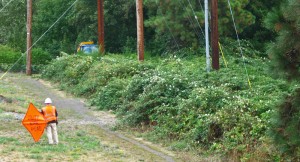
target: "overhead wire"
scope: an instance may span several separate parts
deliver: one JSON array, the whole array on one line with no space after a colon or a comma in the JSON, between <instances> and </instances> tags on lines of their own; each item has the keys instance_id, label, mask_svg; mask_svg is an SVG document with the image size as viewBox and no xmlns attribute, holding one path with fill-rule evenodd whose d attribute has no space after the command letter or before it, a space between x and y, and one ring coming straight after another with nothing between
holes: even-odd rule
<instances>
[{"instance_id":1,"label":"overhead wire","mask_svg":"<svg viewBox=\"0 0 300 162\"><path fill-rule=\"evenodd\" d=\"M172 31L170 26L169 25L167 21L164 21L164 22L168 29L178 49L180 49L179 44L176 39ZM190 22L192 26L194 31L199 39L201 39L201 36L200 36L198 31L197 30L195 23L193 23L193 19L190 17L192 17L189 13L188 19L189 17L189 22ZM204 34L202 29L198 21L196 15L195 18L201 31L203 36L202 38L205 39L204 36ZM187 6L182 2L180 0L180 2L182 6ZM165 17L162 11L160 10L159 10L162 16ZM193 10L192 6L190 6L192 10ZM185 10L185 7L184 8ZM194 11L193 12L194 14Z\"/></svg>"},{"instance_id":2,"label":"overhead wire","mask_svg":"<svg viewBox=\"0 0 300 162\"><path fill-rule=\"evenodd\" d=\"M174 35L169 24L168 25L168 21L164 21L164 22L170 33L172 38L174 41L178 49L180 49L179 44ZM199 32L197 30L195 23L194 23L192 18L190 17L192 17L189 13L188 19L189 17L189 22L190 22L192 26L194 31L199 39L201 39L201 35L199 35ZM202 38L204 39L205 35L198 20L198 18L195 14L194 10L190 2L189 3L191 8L193 12L195 18L200 29L203 36ZM165 19L165 15L163 13L160 8L158 10L164 19ZM182 2L180 0L180 2L182 6L187 6ZM186 9L186 7L183 8Z\"/></svg>"},{"instance_id":3,"label":"overhead wire","mask_svg":"<svg viewBox=\"0 0 300 162\"><path fill-rule=\"evenodd\" d=\"M70 7L66 10L65 11L51 26L37 39L38 40L33 43L33 44L26 52L30 49L43 37L44 37L45 34L48 33L49 30L63 17L75 4L78 0L76 0L71 4L73 5L69 6Z\"/></svg>"},{"instance_id":4,"label":"overhead wire","mask_svg":"<svg viewBox=\"0 0 300 162\"><path fill-rule=\"evenodd\" d=\"M229 6L232 19L236 35L237 41L238 41L240 53L242 57L244 68L247 76L248 82L248 86L249 84L250 90L252 88L250 79L247 68L246 69L245 59L241 46L240 39L238 34L236 25L235 20L233 14L233 13L231 5L230 0L228 0L228 4Z\"/></svg>"},{"instance_id":5,"label":"overhead wire","mask_svg":"<svg viewBox=\"0 0 300 162\"><path fill-rule=\"evenodd\" d=\"M198 0L201 8L202 10L203 12L204 10L204 6L203 8L202 4L200 0ZM210 17L210 14L209 15Z\"/></svg>"},{"instance_id":6,"label":"overhead wire","mask_svg":"<svg viewBox=\"0 0 300 162\"><path fill-rule=\"evenodd\" d=\"M14 0L11 0L0 10L0 14L12 1Z\"/></svg>"},{"instance_id":7,"label":"overhead wire","mask_svg":"<svg viewBox=\"0 0 300 162\"><path fill-rule=\"evenodd\" d=\"M218 41L220 51L222 55L223 60L226 68L228 67L228 64L224 55L224 54L221 43ZM193 13L197 22L198 22L198 25L201 30L203 37L203 38L205 37L203 31L196 15L194 11L191 3L190 0L186 0L190 3L189 4L193 11ZM200 0L199 1L199 2L201 9L203 13L205 12L202 5ZM210 19L210 13L208 13L209 17ZM209 31L211 31L210 27L208 27L209 29Z\"/></svg>"},{"instance_id":8,"label":"overhead wire","mask_svg":"<svg viewBox=\"0 0 300 162\"><path fill-rule=\"evenodd\" d=\"M188 16L189 21L192 26L193 29L195 34L197 35L198 39L201 39L201 36L197 30L197 27L195 27L195 23L194 23L192 18L190 17L192 16Z\"/></svg>"},{"instance_id":9,"label":"overhead wire","mask_svg":"<svg viewBox=\"0 0 300 162\"><path fill-rule=\"evenodd\" d=\"M21 57L19 57L17 61L3 74L0 78L1 81L5 75L19 62L25 54L24 52L23 54L22 52Z\"/></svg>"},{"instance_id":10,"label":"overhead wire","mask_svg":"<svg viewBox=\"0 0 300 162\"><path fill-rule=\"evenodd\" d=\"M190 17L192 17L188 11L187 14L188 12L188 17L190 24L191 24L195 34L197 35L198 39L201 39L201 36L197 30L197 27L194 26L196 26L192 18ZM187 6L182 2L180 1L181 4L184 10L185 10L189 7L185 7Z\"/></svg>"},{"instance_id":11,"label":"overhead wire","mask_svg":"<svg viewBox=\"0 0 300 162\"><path fill-rule=\"evenodd\" d=\"M0 78L0 80L16 65L27 52L31 49L32 49L33 46L37 44L36 43L40 41L41 38L45 36L46 32L47 34L48 32L62 17L75 5L78 0L75 0L65 11L51 26L36 40L25 52L21 54L20 58L7 70Z\"/></svg>"},{"instance_id":12,"label":"overhead wire","mask_svg":"<svg viewBox=\"0 0 300 162\"><path fill-rule=\"evenodd\" d=\"M200 29L203 36L204 39L205 37L205 35L198 20L198 18L194 10L190 1L191 0L186 0L189 2L190 8L191 8L196 20L197 24Z\"/></svg>"},{"instance_id":13,"label":"overhead wire","mask_svg":"<svg viewBox=\"0 0 300 162\"><path fill-rule=\"evenodd\" d=\"M190 12L187 12L189 21L192 26L193 29L195 34L197 35L198 39L199 40L203 40L204 43L205 41L205 35L203 31L203 29L202 29L197 16L190 1L189 0L187 6L184 2L180 1L179 0L180 4L185 8L183 9L187 9L190 8L192 12L192 14L195 16L190 15ZM194 21L192 17L196 18L195 19ZM198 24L199 29L197 27ZM195 20L196 22L196 23L194 22ZM200 31L198 30L200 29ZM202 33L202 37L201 35Z\"/></svg>"},{"instance_id":14,"label":"overhead wire","mask_svg":"<svg viewBox=\"0 0 300 162\"><path fill-rule=\"evenodd\" d=\"M176 39L175 40L175 36L174 36L172 31L168 23L166 22L168 21L163 21L167 27L169 31L170 32L173 39L178 49L180 49L179 45ZM165 17L163 13L160 9L158 9L163 17L165 20Z\"/></svg>"}]
</instances>

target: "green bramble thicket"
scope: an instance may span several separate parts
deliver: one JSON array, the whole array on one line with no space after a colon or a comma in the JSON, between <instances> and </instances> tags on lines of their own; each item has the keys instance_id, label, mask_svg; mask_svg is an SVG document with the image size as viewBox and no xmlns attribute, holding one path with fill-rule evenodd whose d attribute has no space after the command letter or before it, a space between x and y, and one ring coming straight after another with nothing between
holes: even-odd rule
<instances>
[{"instance_id":1,"label":"green bramble thicket","mask_svg":"<svg viewBox=\"0 0 300 162\"><path fill-rule=\"evenodd\" d=\"M137 128L147 127L147 131L143 135L149 139L162 142L168 141L170 149L192 149L199 148L204 149L208 152L229 156L236 156L242 160L259 160L266 159L275 160L280 158L268 135L270 120L273 115L276 106L285 94L290 92L290 88L284 80L274 79L270 76L269 67L270 60L264 58L260 58L258 52L248 47L246 42L243 50L245 54L243 59L239 52L231 49L225 50L228 67L225 67L224 60L220 60L221 66L219 71L206 72L205 58L201 56L191 56L187 58L179 58L175 55L167 58L148 58L142 62L138 62L135 57L123 55L109 54L103 57L97 57L78 55L67 55L54 60L42 71L42 78L58 83L62 89L76 95L87 98L90 104L100 110L111 110L116 113L122 125Z\"/></svg>"}]
</instances>

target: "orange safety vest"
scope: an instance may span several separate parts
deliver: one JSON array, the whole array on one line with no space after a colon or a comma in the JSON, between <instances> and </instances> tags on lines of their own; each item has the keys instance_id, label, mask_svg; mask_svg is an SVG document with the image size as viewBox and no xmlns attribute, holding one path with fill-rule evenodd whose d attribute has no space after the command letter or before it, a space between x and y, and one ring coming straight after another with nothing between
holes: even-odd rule
<instances>
[{"instance_id":1,"label":"orange safety vest","mask_svg":"<svg viewBox=\"0 0 300 162\"><path fill-rule=\"evenodd\" d=\"M45 118L47 122L48 122L52 121L57 120L56 113L55 114L56 110L55 106L45 106L47 107L43 107L42 110Z\"/></svg>"}]
</instances>

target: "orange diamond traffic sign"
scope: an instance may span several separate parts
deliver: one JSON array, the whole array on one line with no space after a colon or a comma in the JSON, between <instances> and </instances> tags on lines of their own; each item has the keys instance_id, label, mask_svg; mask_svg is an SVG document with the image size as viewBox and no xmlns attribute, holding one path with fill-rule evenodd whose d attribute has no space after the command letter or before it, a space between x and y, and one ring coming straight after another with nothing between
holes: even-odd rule
<instances>
[{"instance_id":1,"label":"orange diamond traffic sign","mask_svg":"<svg viewBox=\"0 0 300 162\"><path fill-rule=\"evenodd\" d=\"M45 119L42 113L39 112L35 106L31 103L30 103L26 114L23 120L22 121L23 126L29 131L33 138L35 142L38 142L41 137L43 134L45 128L47 124Z\"/></svg>"}]
</instances>

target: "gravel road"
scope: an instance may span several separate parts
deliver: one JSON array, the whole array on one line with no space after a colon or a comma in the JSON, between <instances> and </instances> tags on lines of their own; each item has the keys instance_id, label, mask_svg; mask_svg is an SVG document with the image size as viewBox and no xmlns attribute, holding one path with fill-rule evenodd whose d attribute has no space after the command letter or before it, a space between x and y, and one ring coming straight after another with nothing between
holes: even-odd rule
<instances>
[{"instance_id":1,"label":"gravel road","mask_svg":"<svg viewBox=\"0 0 300 162\"><path fill-rule=\"evenodd\" d=\"M129 138L118 132L113 131L112 132L110 128L115 124L116 120L113 114L106 112L96 112L87 107L83 100L81 99L66 95L66 94L54 88L51 84L47 82L42 80L29 77L18 78L12 81L18 84L22 83L22 85L33 93L40 98L45 98L50 97L54 103L58 110L63 109L67 111L73 111L76 115L76 119L74 116L66 117L59 122L61 123L65 122L69 122L81 124L95 124L108 133L108 134L116 136L121 139L131 143L151 153L161 157L163 159L168 162L172 162L174 161L172 157L162 152L153 149L141 142L131 138ZM23 114L12 113L18 120L23 119ZM43 100L37 102L43 103Z\"/></svg>"}]
</instances>

